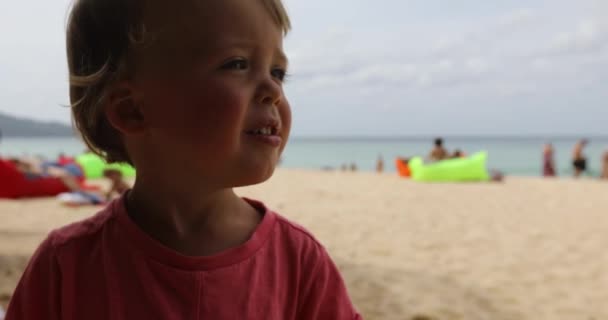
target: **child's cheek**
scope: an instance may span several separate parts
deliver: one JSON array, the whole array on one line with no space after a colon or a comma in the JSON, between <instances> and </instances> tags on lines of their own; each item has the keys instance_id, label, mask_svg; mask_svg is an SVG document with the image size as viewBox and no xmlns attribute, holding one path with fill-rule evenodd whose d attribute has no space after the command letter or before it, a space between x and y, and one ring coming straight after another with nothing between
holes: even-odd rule
<instances>
[{"instance_id":1,"label":"child's cheek","mask_svg":"<svg viewBox=\"0 0 608 320\"><path fill-rule=\"evenodd\" d=\"M244 116L248 106L247 98L237 93L222 86L209 85L205 88L201 88L185 96L182 106L182 112L180 121L181 127L179 130L181 137L189 144L204 152L216 152L225 151L230 152L237 148L239 139L244 129L243 125Z\"/></svg>"},{"instance_id":2,"label":"child's cheek","mask_svg":"<svg viewBox=\"0 0 608 320\"><path fill-rule=\"evenodd\" d=\"M234 151L242 134L245 114L250 103L246 90L242 90L242 87L219 81L206 81L200 78L199 81L190 81L150 88L148 98L150 105L150 114L152 125L163 136L171 140L167 142L176 145L185 145L189 148L195 147L200 152L218 151L219 150Z\"/></svg>"},{"instance_id":3,"label":"child's cheek","mask_svg":"<svg viewBox=\"0 0 608 320\"><path fill-rule=\"evenodd\" d=\"M225 143L236 138L238 134L242 131L243 119L248 104L247 99L238 93L221 86L210 86L203 89L191 96L190 101L185 101L183 117L184 129L188 130L191 138L199 139L203 138L208 143L212 142Z\"/></svg>"}]
</instances>

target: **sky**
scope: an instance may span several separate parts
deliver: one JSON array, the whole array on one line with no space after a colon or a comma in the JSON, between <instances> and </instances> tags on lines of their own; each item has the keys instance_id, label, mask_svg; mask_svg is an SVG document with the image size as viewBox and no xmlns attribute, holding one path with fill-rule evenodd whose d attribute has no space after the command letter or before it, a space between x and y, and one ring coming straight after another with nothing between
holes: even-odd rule
<instances>
[{"instance_id":1,"label":"sky","mask_svg":"<svg viewBox=\"0 0 608 320\"><path fill-rule=\"evenodd\" d=\"M608 0L494 0L490 1L476 0L284 0L292 20L294 30L286 37L285 50L290 60L290 77L284 88L293 109L293 136L524 135L608 135ZM69 0L41 0L19 1L0 0L0 111L23 117L69 123L67 72L64 35Z\"/></svg>"}]
</instances>

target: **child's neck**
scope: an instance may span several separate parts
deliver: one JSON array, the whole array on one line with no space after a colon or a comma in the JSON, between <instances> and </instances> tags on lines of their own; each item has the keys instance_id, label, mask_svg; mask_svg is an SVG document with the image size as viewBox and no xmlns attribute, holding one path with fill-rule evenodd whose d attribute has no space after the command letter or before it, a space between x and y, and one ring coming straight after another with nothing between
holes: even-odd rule
<instances>
[{"instance_id":1,"label":"child's neck","mask_svg":"<svg viewBox=\"0 0 608 320\"><path fill-rule=\"evenodd\" d=\"M126 202L128 214L134 222L145 232L165 245L185 255L198 256L208 256L242 244L248 240L261 220L261 214L246 202L237 196L232 189L216 190L212 192L188 193L178 193L156 187L152 188L147 186L156 185L136 182L132 190L127 196Z\"/></svg>"}]
</instances>

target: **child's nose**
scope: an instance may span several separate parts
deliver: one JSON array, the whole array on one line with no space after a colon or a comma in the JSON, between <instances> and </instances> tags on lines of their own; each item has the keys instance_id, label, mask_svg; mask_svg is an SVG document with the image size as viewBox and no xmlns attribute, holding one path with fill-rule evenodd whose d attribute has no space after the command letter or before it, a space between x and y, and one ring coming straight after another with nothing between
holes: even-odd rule
<instances>
[{"instance_id":1,"label":"child's nose","mask_svg":"<svg viewBox=\"0 0 608 320\"><path fill-rule=\"evenodd\" d=\"M258 103L266 105L276 105L280 103L282 98L282 90L279 84L275 80L270 77L267 77L262 80L258 86L255 99Z\"/></svg>"}]
</instances>

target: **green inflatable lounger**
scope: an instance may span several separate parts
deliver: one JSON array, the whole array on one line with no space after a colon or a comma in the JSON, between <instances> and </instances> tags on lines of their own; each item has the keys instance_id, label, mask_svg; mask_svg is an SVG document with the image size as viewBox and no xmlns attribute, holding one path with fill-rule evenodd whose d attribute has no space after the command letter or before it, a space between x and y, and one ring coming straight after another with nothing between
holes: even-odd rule
<instances>
[{"instance_id":1,"label":"green inflatable lounger","mask_svg":"<svg viewBox=\"0 0 608 320\"><path fill-rule=\"evenodd\" d=\"M418 157L411 159L409 164L412 174L413 181L428 182L468 182L489 181L490 177L486 167L487 159L487 152L479 152L466 158L451 159L445 160L430 164L424 164L422 158Z\"/></svg>"},{"instance_id":2,"label":"green inflatable lounger","mask_svg":"<svg viewBox=\"0 0 608 320\"><path fill-rule=\"evenodd\" d=\"M115 169L121 172L124 177L135 177L135 169L131 166L127 164L121 163L117 163L107 164L102 158L95 154L91 153L86 153L76 157L76 162L83 168L84 174L87 179L97 179L103 177L103 171L107 169Z\"/></svg>"}]
</instances>

